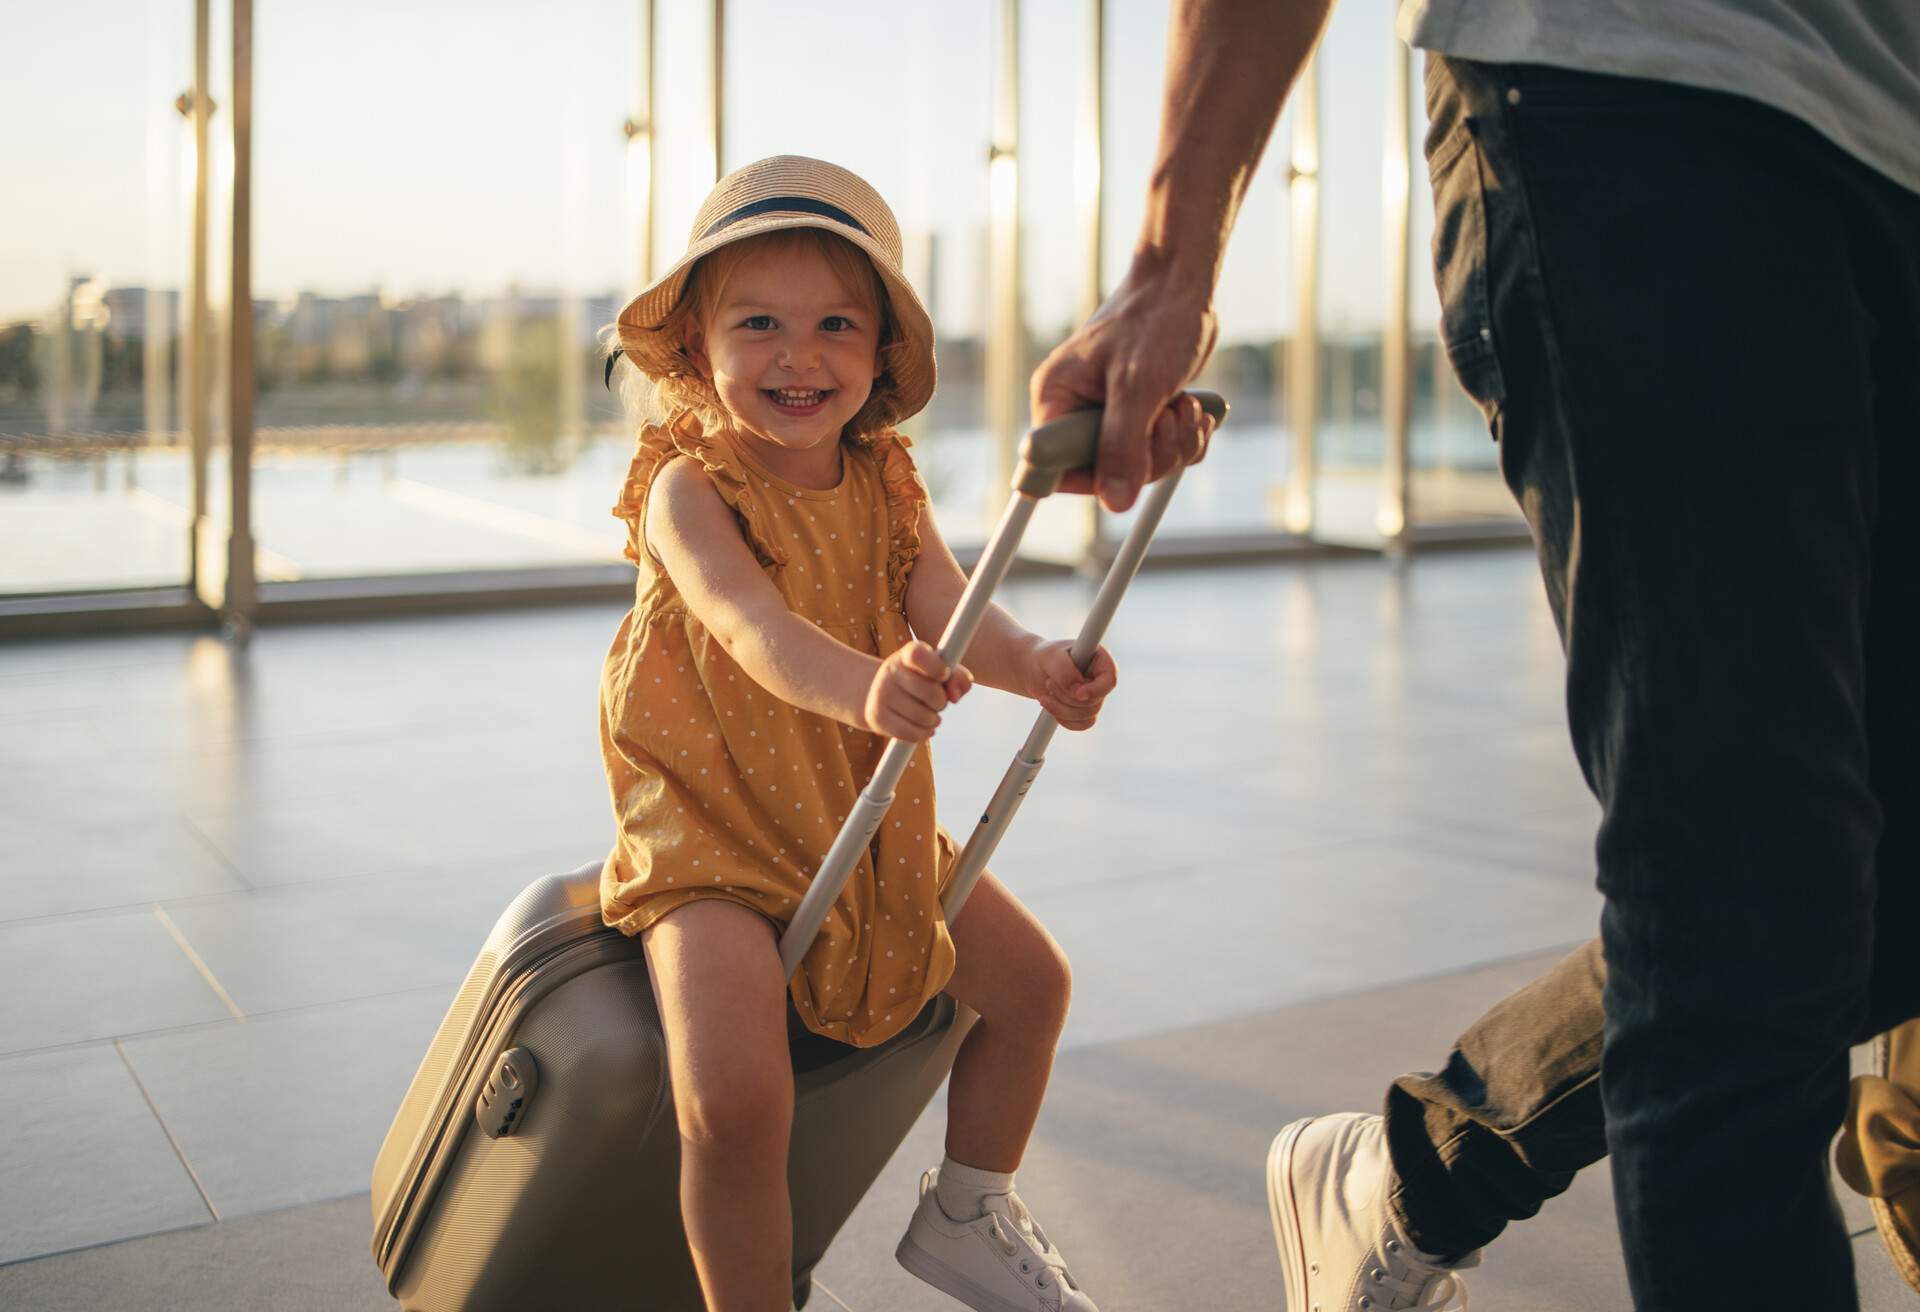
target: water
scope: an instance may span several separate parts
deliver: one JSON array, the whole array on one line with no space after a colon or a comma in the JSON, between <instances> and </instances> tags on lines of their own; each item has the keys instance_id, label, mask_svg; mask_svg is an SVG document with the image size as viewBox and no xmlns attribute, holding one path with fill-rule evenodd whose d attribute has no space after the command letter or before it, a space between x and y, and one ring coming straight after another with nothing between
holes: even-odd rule
<instances>
[{"instance_id":1,"label":"water","mask_svg":"<svg viewBox=\"0 0 1920 1312\"><path fill-rule=\"evenodd\" d=\"M513 471L493 444L444 444L349 452L266 449L255 459L253 518L263 580L567 565L622 560L623 526L609 514L628 467L632 444L624 435L588 439L564 472L541 477ZM184 448L152 448L89 459L27 457L25 483L0 483L0 594L182 584L188 571L189 473ZM1254 424L1222 431L1204 462L1188 473L1168 512L1162 535L1266 531L1278 524L1278 496L1291 466L1291 442L1281 426ZM989 435L981 429L951 429L927 436L913 446L943 534L954 547L977 545L987 535L997 465ZM1323 428L1323 482L1317 493L1323 518L1371 517L1380 446L1378 428ZM1415 450L1424 466L1487 475L1493 468L1494 449L1476 423L1416 431ZM1085 524L1082 507L1066 499L1038 515L1029 540L1046 555L1070 554ZM209 504L222 510L228 501L223 466L216 455Z\"/></svg>"}]
</instances>

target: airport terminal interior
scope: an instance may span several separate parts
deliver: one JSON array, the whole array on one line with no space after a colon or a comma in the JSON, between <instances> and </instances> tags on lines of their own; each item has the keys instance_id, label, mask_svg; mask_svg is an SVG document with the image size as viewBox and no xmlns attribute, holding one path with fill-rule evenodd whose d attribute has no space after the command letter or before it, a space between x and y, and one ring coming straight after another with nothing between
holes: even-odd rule
<instances>
[{"instance_id":1,"label":"airport terminal interior","mask_svg":"<svg viewBox=\"0 0 1920 1312\"><path fill-rule=\"evenodd\" d=\"M605 856L614 829L596 729L600 662L633 593L617 499L634 428L601 376L601 329L682 248L693 211L718 173L777 152L827 157L868 177L899 214L907 269L933 317L941 387L905 430L946 538L971 566L1004 507L1033 367L1089 313L1126 266L1151 158L1167 22L1163 0L836 5L833 31L773 0L564 0L550 5L81 0L10 16L0 107L39 130L0 136L0 163L18 189L0 262L0 1029L0 1306L23 1309L370 1309L393 1306L369 1252L371 1164L417 1065L494 920L528 882ZM1020 1186L1102 1309L1282 1306L1262 1168L1275 1131L1314 1111L1375 1110L1394 1075L1437 1066L1463 1025L1597 931L1592 801L1567 739L1559 639L1487 426L1449 372L1431 279L1418 63L1392 36L1389 6L1343 5L1274 136L1233 239L1219 292L1220 344L1200 381L1233 405L1204 462L1188 471L1107 639L1121 683L1091 732L1061 735L992 865L1072 958L1073 1010ZM1604 1166L1493 1245L1471 1282L1476 1306L1591 1312L1627 1305ZM818 1267L811 1310L892 1312L953 1306L892 1258L945 1120L936 1098ZM1043 504L1000 602L1031 630L1071 637L1133 519L1063 496ZM964 836L1032 721L1033 705L983 687L952 709L932 745L942 819ZM1866 1309L1912 1307L1861 1199L1840 1188Z\"/></svg>"}]
</instances>

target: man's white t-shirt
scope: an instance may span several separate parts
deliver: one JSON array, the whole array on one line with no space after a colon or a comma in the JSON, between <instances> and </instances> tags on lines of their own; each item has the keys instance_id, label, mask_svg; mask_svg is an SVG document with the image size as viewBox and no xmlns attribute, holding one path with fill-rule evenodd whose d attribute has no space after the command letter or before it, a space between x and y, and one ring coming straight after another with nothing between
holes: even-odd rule
<instances>
[{"instance_id":1,"label":"man's white t-shirt","mask_svg":"<svg viewBox=\"0 0 1920 1312\"><path fill-rule=\"evenodd\" d=\"M1920 0L1402 0L1396 27L1401 37L1417 48L1490 63L1536 63L1606 74L1645 78L1736 94L1775 107L1806 122L1859 160L1910 190L1920 193Z\"/></svg>"}]
</instances>

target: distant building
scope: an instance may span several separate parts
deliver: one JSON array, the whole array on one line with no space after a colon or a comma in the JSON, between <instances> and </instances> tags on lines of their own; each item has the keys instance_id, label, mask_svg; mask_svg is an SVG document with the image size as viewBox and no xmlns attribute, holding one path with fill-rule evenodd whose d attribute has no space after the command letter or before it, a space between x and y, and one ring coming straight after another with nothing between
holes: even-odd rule
<instances>
[{"instance_id":1,"label":"distant building","mask_svg":"<svg viewBox=\"0 0 1920 1312\"><path fill-rule=\"evenodd\" d=\"M105 314L104 329L111 338L125 342L146 341L154 337L167 342L180 335L181 296L178 290L127 286L106 288L98 294L98 306Z\"/></svg>"},{"instance_id":2,"label":"distant building","mask_svg":"<svg viewBox=\"0 0 1920 1312\"><path fill-rule=\"evenodd\" d=\"M418 377L454 374L462 371L474 317L470 306L459 296L448 295L437 297L425 297L398 303L390 309L395 349L403 375Z\"/></svg>"}]
</instances>

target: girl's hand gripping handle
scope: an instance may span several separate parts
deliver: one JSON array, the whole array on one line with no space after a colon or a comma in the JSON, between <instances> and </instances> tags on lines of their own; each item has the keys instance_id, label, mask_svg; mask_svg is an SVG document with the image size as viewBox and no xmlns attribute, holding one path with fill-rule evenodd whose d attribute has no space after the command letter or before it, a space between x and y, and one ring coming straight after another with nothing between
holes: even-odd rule
<instances>
[{"instance_id":1,"label":"girl's hand gripping handle","mask_svg":"<svg viewBox=\"0 0 1920 1312\"><path fill-rule=\"evenodd\" d=\"M962 665L949 670L935 649L919 640L908 643L883 660L869 688L863 714L870 732L890 738L920 743L931 737L940 724L940 711L963 697L973 684L971 673Z\"/></svg>"},{"instance_id":2,"label":"girl's hand gripping handle","mask_svg":"<svg viewBox=\"0 0 1920 1312\"><path fill-rule=\"evenodd\" d=\"M916 739L896 736L886 747L871 779L861 792L779 943L784 974L790 979L813 942L858 859L894 800L894 789L916 746ZM1014 553L1038 502L1029 495L1012 497L965 587L927 672L917 677L944 680L965 673L960 663L994 593L1010 567ZM923 658L908 656L901 663Z\"/></svg>"}]
</instances>

